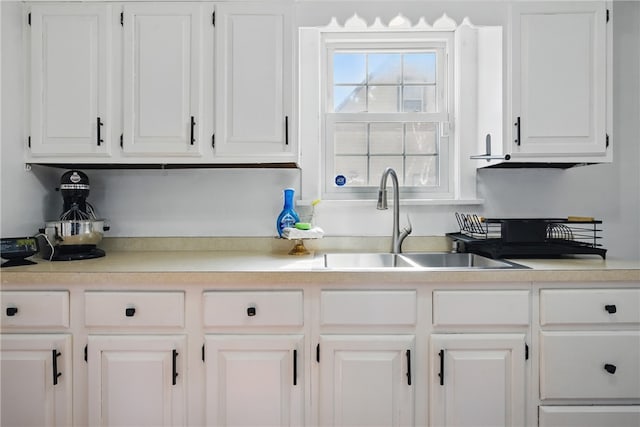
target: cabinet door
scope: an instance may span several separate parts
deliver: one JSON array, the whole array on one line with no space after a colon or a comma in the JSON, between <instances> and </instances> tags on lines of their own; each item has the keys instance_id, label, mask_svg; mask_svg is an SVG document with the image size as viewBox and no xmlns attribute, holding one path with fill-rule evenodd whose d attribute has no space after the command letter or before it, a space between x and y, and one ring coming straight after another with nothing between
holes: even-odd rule
<instances>
[{"instance_id":1,"label":"cabinet door","mask_svg":"<svg viewBox=\"0 0 640 427\"><path fill-rule=\"evenodd\" d=\"M161 426L184 425L186 421L185 408L186 349L184 336L90 336L88 340L87 360L88 366L88 378L89 426Z\"/></svg>"},{"instance_id":2,"label":"cabinet door","mask_svg":"<svg viewBox=\"0 0 640 427\"><path fill-rule=\"evenodd\" d=\"M35 427L54 426L67 426L72 424L72 355L70 335L4 334L0 336L0 353L1 389L0 426L31 426Z\"/></svg>"},{"instance_id":3,"label":"cabinet door","mask_svg":"<svg viewBox=\"0 0 640 427\"><path fill-rule=\"evenodd\" d=\"M31 117L30 153L35 156L53 155L68 156L82 155L105 156L109 154L111 131L110 105L111 101L111 6L98 4L59 4L55 5L32 5L31 10Z\"/></svg>"},{"instance_id":4,"label":"cabinet door","mask_svg":"<svg viewBox=\"0 0 640 427\"><path fill-rule=\"evenodd\" d=\"M202 88L202 57L214 53L202 51L203 41L202 17L205 3L150 3L123 6L124 47L123 108L123 150L126 154L147 155L200 155L201 130Z\"/></svg>"},{"instance_id":5,"label":"cabinet door","mask_svg":"<svg viewBox=\"0 0 640 427\"><path fill-rule=\"evenodd\" d=\"M513 154L562 156L603 154L606 150L605 124L606 120L606 17L605 2L532 2L513 4L512 68L513 72Z\"/></svg>"},{"instance_id":6,"label":"cabinet door","mask_svg":"<svg viewBox=\"0 0 640 427\"><path fill-rule=\"evenodd\" d=\"M206 369L206 424L210 426L298 426L304 424L304 340L302 335L246 335L240 336L220 335L208 335L206 339L205 361Z\"/></svg>"},{"instance_id":7,"label":"cabinet door","mask_svg":"<svg viewBox=\"0 0 640 427\"><path fill-rule=\"evenodd\" d=\"M319 425L330 426L399 426L414 425L414 393L411 374L411 363L416 361L413 352L416 338L412 335L396 335L392 336L368 335L341 336L321 335L320 340L319 362L320 380Z\"/></svg>"},{"instance_id":8,"label":"cabinet door","mask_svg":"<svg viewBox=\"0 0 640 427\"><path fill-rule=\"evenodd\" d=\"M217 91L215 152L217 156L237 156L248 159L277 161L281 159L291 158L293 144L292 101L292 44L290 11L287 6L271 2L267 4L251 3L245 4L221 3L216 10Z\"/></svg>"},{"instance_id":9,"label":"cabinet door","mask_svg":"<svg viewBox=\"0 0 640 427\"><path fill-rule=\"evenodd\" d=\"M471 427L486 426L514 426L525 425L525 334L438 334L431 337L431 391L430 396L431 424L437 426L467 426Z\"/></svg>"}]
</instances>

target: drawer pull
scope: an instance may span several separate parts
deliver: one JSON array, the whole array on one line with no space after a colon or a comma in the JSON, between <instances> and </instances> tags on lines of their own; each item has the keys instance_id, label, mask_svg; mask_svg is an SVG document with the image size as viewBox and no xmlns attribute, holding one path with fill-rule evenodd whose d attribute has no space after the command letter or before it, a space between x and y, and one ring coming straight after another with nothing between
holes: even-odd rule
<instances>
[{"instance_id":1,"label":"drawer pull","mask_svg":"<svg viewBox=\"0 0 640 427\"><path fill-rule=\"evenodd\" d=\"M16 307L7 307L6 310L6 315L10 317L11 317L17 314L18 312L18 308Z\"/></svg>"},{"instance_id":2,"label":"drawer pull","mask_svg":"<svg viewBox=\"0 0 640 427\"><path fill-rule=\"evenodd\" d=\"M57 362L59 356L61 356L61 353L54 349L53 351L52 349L52 361L53 381L53 385L57 385L58 383L58 378L63 374L58 371L58 367Z\"/></svg>"},{"instance_id":3,"label":"drawer pull","mask_svg":"<svg viewBox=\"0 0 640 427\"><path fill-rule=\"evenodd\" d=\"M172 349L172 385L176 385L177 383L177 378L179 375L177 371L177 358L179 354L176 349Z\"/></svg>"},{"instance_id":4,"label":"drawer pull","mask_svg":"<svg viewBox=\"0 0 640 427\"><path fill-rule=\"evenodd\" d=\"M134 307L130 307L125 309L125 316L128 317L133 317L135 314L136 309Z\"/></svg>"},{"instance_id":5,"label":"drawer pull","mask_svg":"<svg viewBox=\"0 0 640 427\"><path fill-rule=\"evenodd\" d=\"M256 308L255 306L251 306L247 308L247 315L250 317L252 317L256 315Z\"/></svg>"},{"instance_id":6,"label":"drawer pull","mask_svg":"<svg viewBox=\"0 0 640 427\"><path fill-rule=\"evenodd\" d=\"M604 368L609 374L615 374L617 367L614 365L610 364L606 364L605 363Z\"/></svg>"},{"instance_id":7,"label":"drawer pull","mask_svg":"<svg viewBox=\"0 0 640 427\"><path fill-rule=\"evenodd\" d=\"M617 308L616 305L605 305L605 310L610 314L614 314L617 312Z\"/></svg>"}]
</instances>

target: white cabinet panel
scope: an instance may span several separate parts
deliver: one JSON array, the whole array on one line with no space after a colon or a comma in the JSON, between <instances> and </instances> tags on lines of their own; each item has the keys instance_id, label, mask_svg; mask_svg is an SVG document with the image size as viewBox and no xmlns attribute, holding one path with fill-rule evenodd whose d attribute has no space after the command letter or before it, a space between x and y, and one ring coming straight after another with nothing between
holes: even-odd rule
<instances>
[{"instance_id":1,"label":"white cabinet panel","mask_svg":"<svg viewBox=\"0 0 640 427\"><path fill-rule=\"evenodd\" d=\"M69 328L69 293L66 291L0 291L0 298L2 308L1 319L3 328L31 328L35 327L44 328Z\"/></svg>"},{"instance_id":2,"label":"white cabinet panel","mask_svg":"<svg viewBox=\"0 0 640 427\"><path fill-rule=\"evenodd\" d=\"M208 335L205 340L206 344L205 360L206 370L206 422L210 426L295 426L304 424L305 371L304 366L304 339L302 335Z\"/></svg>"},{"instance_id":3,"label":"white cabinet panel","mask_svg":"<svg viewBox=\"0 0 640 427\"><path fill-rule=\"evenodd\" d=\"M304 324L303 291L212 291L203 293L204 325L208 327L225 326L258 326L262 327L269 326L300 326Z\"/></svg>"},{"instance_id":4,"label":"white cabinet panel","mask_svg":"<svg viewBox=\"0 0 640 427\"><path fill-rule=\"evenodd\" d=\"M87 357L88 375L89 426L163 426L182 425L186 423L185 401L186 357L186 338L182 336L89 336Z\"/></svg>"},{"instance_id":5,"label":"white cabinet panel","mask_svg":"<svg viewBox=\"0 0 640 427\"><path fill-rule=\"evenodd\" d=\"M395 291L387 290L374 291L370 290L355 291L341 290L322 291L320 299L320 310L321 324L325 326L334 325L382 325L386 326L399 325L412 325L416 323L417 315L417 296L415 290L399 290Z\"/></svg>"},{"instance_id":6,"label":"white cabinet panel","mask_svg":"<svg viewBox=\"0 0 640 427\"><path fill-rule=\"evenodd\" d=\"M539 411L539 427L636 427L640 425L640 406L540 406Z\"/></svg>"},{"instance_id":7,"label":"white cabinet panel","mask_svg":"<svg viewBox=\"0 0 640 427\"><path fill-rule=\"evenodd\" d=\"M540 325L572 325L599 324L603 325L640 324L640 289L555 289L541 291L540 306Z\"/></svg>"},{"instance_id":8,"label":"white cabinet panel","mask_svg":"<svg viewBox=\"0 0 640 427\"><path fill-rule=\"evenodd\" d=\"M136 292L113 292L87 291L85 295L85 324L90 327L183 327L185 315L184 300L184 292L152 292L148 291Z\"/></svg>"},{"instance_id":9,"label":"white cabinet panel","mask_svg":"<svg viewBox=\"0 0 640 427\"><path fill-rule=\"evenodd\" d=\"M30 153L34 156L109 156L111 132L111 6L103 4L76 4L40 5L34 4L31 8L31 118Z\"/></svg>"},{"instance_id":10,"label":"white cabinet panel","mask_svg":"<svg viewBox=\"0 0 640 427\"><path fill-rule=\"evenodd\" d=\"M582 332L578 331L568 332L542 332L540 342L540 399L564 398L569 399L589 398L593 399L604 398L640 398L640 332L632 331Z\"/></svg>"},{"instance_id":11,"label":"white cabinet panel","mask_svg":"<svg viewBox=\"0 0 640 427\"><path fill-rule=\"evenodd\" d=\"M124 5L124 61L124 101L124 124L123 149L125 153L143 155L199 155L201 136L202 82L202 23L203 3L154 3L144 4Z\"/></svg>"},{"instance_id":12,"label":"white cabinet panel","mask_svg":"<svg viewBox=\"0 0 640 427\"><path fill-rule=\"evenodd\" d=\"M22 426L43 427L72 425L72 368L71 335L5 334L0 336L0 370L2 374L0 396L0 426Z\"/></svg>"},{"instance_id":13,"label":"white cabinet panel","mask_svg":"<svg viewBox=\"0 0 640 427\"><path fill-rule=\"evenodd\" d=\"M437 426L491 426L495 427L525 425L525 345L524 334L436 334L431 336L431 397L430 402L431 424Z\"/></svg>"},{"instance_id":14,"label":"white cabinet panel","mask_svg":"<svg viewBox=\"0 0 640 427\"><path fill-rule=\"evenodd\" d=\"M216 100L216 130L215 151L217 156L236 156L266 160L291 159L293 143L292 91L293 87L291 55L293 48L289 7L283 3L273 2L268 4L250 3L222 3L216 8L217 53Z\"/></svg>"},{"instance_id":15,"label":"white cabinet panel","mask_svg":"<svg viewBox=\"0 0 640 427\"><path fill-rule=\"evenodd\" d=\"M512 69L513 73L513 105L512 148L515 156L556 156L603 155L606 150L606 47L607 43L605 2L530 2L513 5Z\"/></svg>"},{"instance_id":16,"label":"white cabinet panel","mask_svg":"<svg viewBox=\"0 0 640 427\"><path fill-rule=\"evenodd\" d=\"M529 324L529 291L506 290L506 291L491 290L471 291L433 291L433 323L438 326L461 325L471 326L476 325L502 325L525 326Z\"/></svg>"},{"instance_id":17,"label":"white cabinet panel","mask_svg":"<svg viewBox=\"0 0 640 427\"><path fill-rule=\"evenodd\" d=\"M320 388L319 405L320 415L319 424L337 426L399 426L412 425L414 421L414 389L411 376L411 363L419 361L411 360L416 338L412 335L398 335L394 336L378 335L320 335Z\"/></svg>"}]
</instances>

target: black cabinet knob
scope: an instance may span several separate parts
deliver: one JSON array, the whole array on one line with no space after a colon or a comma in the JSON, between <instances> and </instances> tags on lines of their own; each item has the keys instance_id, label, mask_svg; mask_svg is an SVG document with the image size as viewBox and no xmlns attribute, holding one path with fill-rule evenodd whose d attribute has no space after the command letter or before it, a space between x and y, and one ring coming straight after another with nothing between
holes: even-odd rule
<instances>
[{"instance_id":1,"label":"black cabinet knob","mask_svg":"<svg viewBox=\"0 0 640 427\"><path fill-rule=\"evenodd\" d=\"M252 306L251 306L247 308L247 315L250 317L252 317L256 315L256 307Z\"/></svg>"},{"instance_id":2,"label":"black cabinet knob","mask_svg":"<svg viewBox=\"0 0 640 427\"><path fill-rule=\"evenodd\" d=\"M616 305L605 305L605 310L610 314L614 314L617 312L617 308Z\"/></svg>"},{"instance_id":3,"label":"black cabinet knob","mask_svg":"<svg viewBox=\"0 0 640 427\"><path fill-rule=\"evenodd\" d=\"M125 309L125 313L126 317L133 317L135 314L136 309L132 307L130 307Z\"/></svg>"},{"instance_id":4,"label":"black cabinet knob","mask_svg":"<svg viewBox=\"0 0 640 427\"><path fill-rule=\"evenodd\" d=\"M617 367L614 365L610 364L606 364L605 363L604 368L609 374L615 374Z\"/></svg>"},{"instance_id":5,"label":"black cabinet knob","mask_svg":"<svg viewBox=\"0 0 640 427\"><path fill-rule=\"evenodd\" d=\"M6 310L6 315L10 317L11 317L17 314L18 312L18 308L16 307L7 307Z\"/></svg>"}]
</instances>

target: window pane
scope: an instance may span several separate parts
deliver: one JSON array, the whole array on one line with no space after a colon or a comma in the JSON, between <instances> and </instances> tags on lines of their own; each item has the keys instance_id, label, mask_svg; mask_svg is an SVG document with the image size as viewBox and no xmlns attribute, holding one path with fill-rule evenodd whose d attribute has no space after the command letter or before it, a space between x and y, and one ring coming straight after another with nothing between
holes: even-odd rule
<instances>
[{"instance_id":1,"label":"window pane","mask_svg":"<svg viewBox=\"0 0 640 427\"><path fill-rule=\"evenodd\" d=\"M423 112L432 113L437 112L436 107L436 95L435 86L404 86L403 91L403 112Z\"/></svg>"},{"instance_id":2,"label":"window pane","mask_svg":"<svg viewBox=\"0 0 640 427\"><path fill-rule=\"evenodd\" d=\"M370 174L369 185L376 186L380 184L382 174L387 167L392 167L397 173L399 184L400 186L404 185L403 158L402 156L376 156L374 157L370 157ZM389 181L387 185L391 185Z\"/></svg>"},{"instance_id":3,"label":"window pane","mask_svg":"<svg viewBox=\"0 0 640 427\"><path fill-rule=\"evenodd\" d=\"M438 185L438 156L406 156L406 166L405 185L410 186L434 186Z\"/></svg>"},{"instance_id":4,"label":"window pane","mask_svg":"<svg viewBox=\"0 0 640 427\"><path fill-rule=\"evenodd\" d=\"M336 123L334 129L334 148L335 154L367 154L367 132L365 123Z\"/></svg>"},{"instance_id":5,"label":"window pane","mask_svg":"<svg viewBox=\"0 0 640 427\"><path fill-rule=\"evenodd\" d=\"M437 137L438 133L438 125L435 123L405 123L405 141L406 147L405 149L407 154L438 154L438 141Z\"/></svg>"},{"instance_id":6,"label":"window pane","mask_svg":"<svg viewBox=\"0 0 640 427\"><path fill-rule=\"evenodd\" d=\"M371 123L369 128L370 154L390 154L403 155L403 125L400 123Z\"/></svg>"},{"instance_id":7,"label":"window pane","mask_svg":"<svg viewBox=\"0 0 640 427\"><path fill-rule=\"evenodd\" d=\"M368 55L368 74L369 84L378 84L382 83L397 84L401 83L401 54L389 54L377 53Z\"/></svg>"},{"instance_id":8,"label":"window pane","mask_svg":"<svg viewBox=\"0 0 640 427\"><path fill-rule=\"evenodd\" d=\"M408 53L403 56L404 61L403 74L404 83L428 83L435 84L436 80L436 53Z\"/></svg>"},{"instance_id":9,"label":"window pane","mask_svg":"<svg viewBox=\"0 0 640 427\"><path fill-rule=\"evenodd\" d=\"M366 111L366 86L334 86L334 112L346 112L350 113L355 112L362 112Z\"/></svg>"},{"instance_id":10,"label":"window pane","mask_svg":"<svg viewBox=\"0 0 640 427\"><path fill-rule=\"evenodd\" d=\"M370 86L368 100L368 112L399 112L399 106L400 86Z\"/></svg>"},{"instance_id":11,"label":"window pane","mask_svg":"<svg viewBox=\"0 0 640 427\"><path fill-rule=\"evenodd\" d=\"M367 156L335 156L335 163L334 184L335 186L335 177L342 175L342 176L346 177L346 186L364 186L367 182Z\"/></svg>"},{"instance_id":12,"label":"window pane","mask_svg":"<svg viewBox=\"0 0 640 427\"><path fill-rule=\"evenodd\" d=\"M366 56L362 53L334 53L333 58L334 71L333 82L335 84L352 84L359 85L365 83L366 69Z\"/></svg>"}]
</instances>

